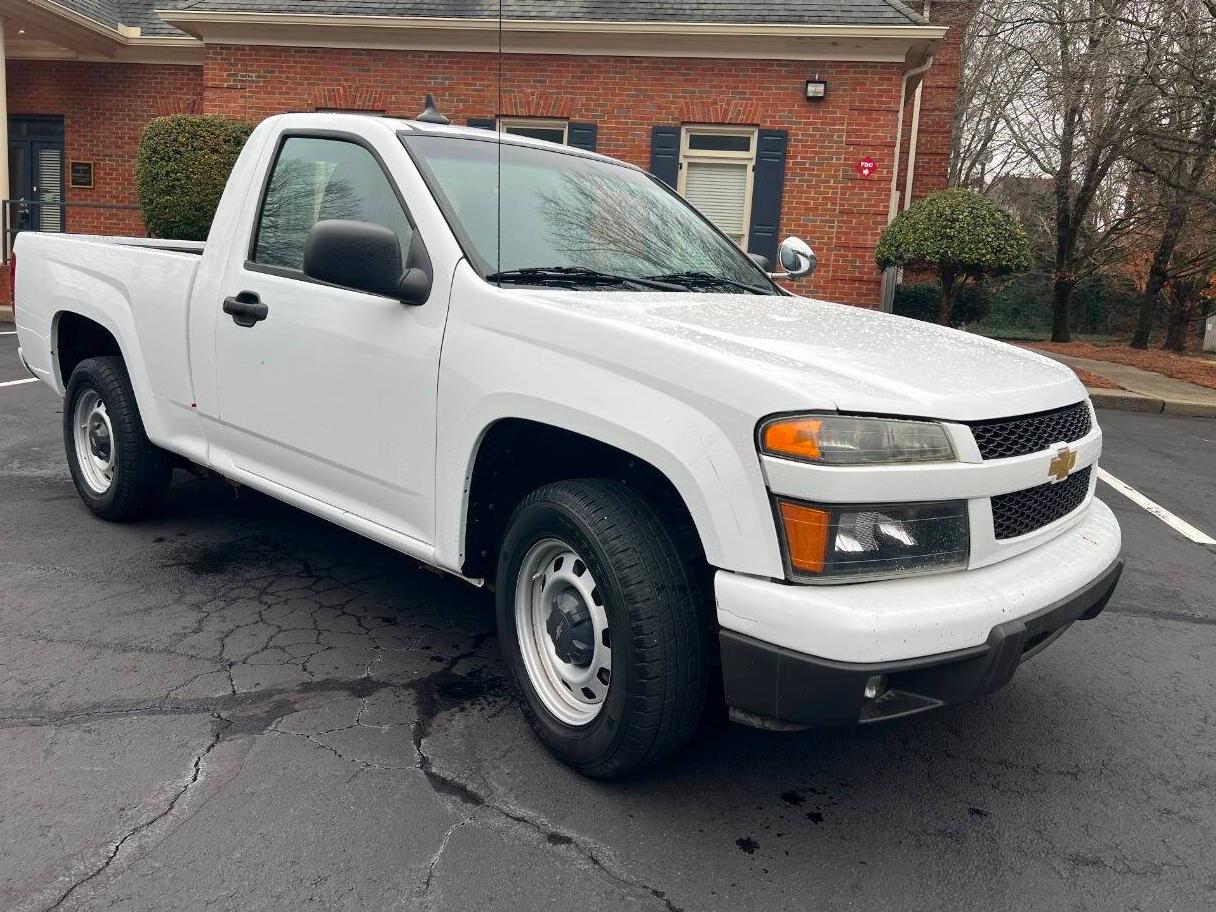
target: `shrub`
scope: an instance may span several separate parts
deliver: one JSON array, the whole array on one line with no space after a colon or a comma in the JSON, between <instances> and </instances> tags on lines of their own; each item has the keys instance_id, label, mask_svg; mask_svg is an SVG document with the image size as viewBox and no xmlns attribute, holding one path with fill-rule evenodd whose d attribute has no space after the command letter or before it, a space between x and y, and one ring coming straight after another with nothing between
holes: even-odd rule
<instances>
[{"instance_id":1,"label":"shrub","mask_svg":"<svg viewBox=\"0 0 1216 912\"><path fill-rule=\"evenodd\" d=\"M933 283L918 284L902 284L897 287L892 311L900 315L928 322L936 322L940 317L942 290L940 285ZM984 320L988 315L991 304L990 294L983 285L964 285L957 290L950 325L959 326Z\"/></svg>"},{"instance_id":2,"label":"shrub","mask_svg":"<svg viewBox=\"0 0 1216 912\"><path fill-rule=\"evenodd\" d=\"M937 271L942 289L938 319L943 324L951 324L961 282L969 280L977 283L986 277L1006 275L1027 270L1033 261L1024 231L1010 213L971 190L955 188L931 194L898 215L882 234L874 257L879 268L906 267Z\"/></svg>"},{"instance_id":3,"label":"shrub","mask_svg":"<svg viewBox=\"0 0 1216 912\"><path fill-rule=\"evenodd\" d=\"M205 240L228 176L251 131L245 122L217 115L176 115L152 120L144 130L136 157L136 173L138 192L146 226L151 236L187 240Z\"/></svg>"}]
</instances>

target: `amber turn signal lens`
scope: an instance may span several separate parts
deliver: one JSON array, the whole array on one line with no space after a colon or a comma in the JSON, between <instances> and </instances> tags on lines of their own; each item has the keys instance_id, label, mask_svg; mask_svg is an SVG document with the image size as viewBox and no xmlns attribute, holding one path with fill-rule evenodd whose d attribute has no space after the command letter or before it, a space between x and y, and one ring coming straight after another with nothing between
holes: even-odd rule
<instances>
[{"instance_id":1,"label":"amber turn signal lens","mask_svg":"<svg viewBox=\"0 0 1216 912\"><path fill-rule=\"evenodd\" d=\"M828 511L783 501L778 503L784 530L789 560L793 569L805 573L820 573L824 571L831 515Z\"/></svg>"},{"instance_id":2,"label":"amber turn signal lens","mask_svg":"<svg viewBox=\"0 0 1216 912\"><path fill-rule=\"evenodd\" d=\"M770 423L763 428L762 448L768 452L804 459L817 460L821 457L819 437L823 424L822 419L803 417Z\"/></svg>"}]
</instances>

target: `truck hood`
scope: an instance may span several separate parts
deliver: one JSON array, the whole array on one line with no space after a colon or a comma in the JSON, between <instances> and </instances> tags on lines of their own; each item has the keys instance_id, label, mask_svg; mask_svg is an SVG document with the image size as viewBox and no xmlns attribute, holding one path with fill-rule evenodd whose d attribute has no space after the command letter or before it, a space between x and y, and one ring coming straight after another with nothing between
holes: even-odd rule
<instances>
[{"instance_id":1,"label":"truck hood","mask_svg":"<svg viewBox=\"0 0 1216 912\"><path fill-rule=\"evenodd\" d=\"M634 336L640 348L646 349L644 338L658 336L670 344L696 349L736 369L782 384L792 392L789 408L830 407L849 412L894 414L963 421L1030 413L1077 402L1087 395L1072 370L1037 353L969 333L875 311L808 298L688 293L591 292L593 291L528 290L537 299L600 321L646 331Z\"/></svg>"}]
</instances>

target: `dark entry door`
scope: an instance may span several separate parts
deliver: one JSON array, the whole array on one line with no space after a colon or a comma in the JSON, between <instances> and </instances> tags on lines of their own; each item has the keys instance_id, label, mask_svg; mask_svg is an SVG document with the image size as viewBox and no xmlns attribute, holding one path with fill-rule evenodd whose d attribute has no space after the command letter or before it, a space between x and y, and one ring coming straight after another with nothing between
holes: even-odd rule
<instances>
[{"instance_id":1,"label":"dark entry door","mask_svg":"<svg viewBox=\"0 0 1216 912\"><path fill-rule=\"evenodd\" d=\"M14 230L38 230L56 232L65 230L64 189L64 133L62 117L9 117L9 143L10 197L15 201L10 208Z\"/></svg>"}]
</instances>

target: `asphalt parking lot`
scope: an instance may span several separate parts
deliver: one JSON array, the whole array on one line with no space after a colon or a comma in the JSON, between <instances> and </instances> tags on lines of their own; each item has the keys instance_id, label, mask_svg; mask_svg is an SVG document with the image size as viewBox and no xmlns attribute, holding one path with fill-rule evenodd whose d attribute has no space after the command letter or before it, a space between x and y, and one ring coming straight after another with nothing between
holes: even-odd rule
<instances>
[{"instance_id":1,"label":"asphalt parking lot","mask_svg":"<svg viewBox=\"0 0 1216 912\"><path fill-rule=\"evenodd\" d=\"M488 596L363 539L251 492L179 473L168 511L157 521L120 527L99 522L79 503L64 465L58 399L41 384L0 385L0 909L239 910L599 910L836 909L1184 910L1216 907L1216 549L1194 543L1104 484L1099 490L1123 524L1128 565L1122 585L1100 619L1077 626L1021 670L1009 687L978 702L878 727L781 735L713 724L668 765L621 783L588 782L550 760L505 694ZM1216 534L1216 421L1103 411L1107 470L1199 528ZM0 383L21 378L14 335L0 335Z\"/></svg>"}]
</instances>

